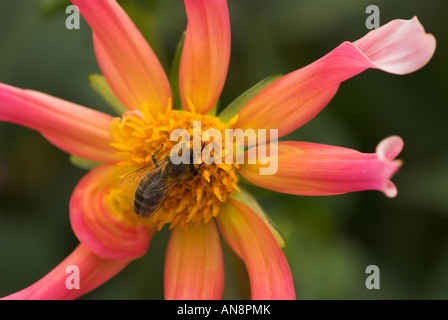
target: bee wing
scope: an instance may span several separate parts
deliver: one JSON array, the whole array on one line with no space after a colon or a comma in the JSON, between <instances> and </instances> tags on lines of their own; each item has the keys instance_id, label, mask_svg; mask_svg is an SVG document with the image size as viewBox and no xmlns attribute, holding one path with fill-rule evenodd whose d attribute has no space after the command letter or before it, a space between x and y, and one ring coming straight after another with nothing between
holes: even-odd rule
<instances>
[{"instance_id":1,"label":"bee wing","mask_svg":"<svg viewBox=\"0 0 448 320\"><path fill-rule=\"evenodd\" d=\"M166 157L157 162L157 165L153 164L142 167L131 172L124 176L120 183L120 185L136 185L144 178L149 174L151 173L151 177L147 177L150 179L153 176L159 173L162 169L168 162L168 157Z\"/></svg>"},{"instance_id":2,"label":"bee wing","mask_svg":"<svg viewBox=\"0 0 448 320\"><path fill-rule=\"evenodd\" d=\"M156 207L152 207L153 210L148 214L141 216L144 218L149 218L153 216L163 205L169 196L170 194L180 181L180 179L175 179L172 181L167 185L160 185L154 186L151 188L146 189L144 193L144 199L148 199L149 202L153 194L155 194L159 195L160 199Z\"/></svg>"}]
</instances>

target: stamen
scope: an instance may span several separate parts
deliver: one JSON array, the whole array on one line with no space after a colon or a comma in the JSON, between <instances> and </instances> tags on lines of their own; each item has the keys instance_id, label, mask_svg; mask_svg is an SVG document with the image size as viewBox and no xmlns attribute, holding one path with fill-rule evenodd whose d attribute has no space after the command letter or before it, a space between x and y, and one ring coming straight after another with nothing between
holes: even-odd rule
<instances>
[{"instance_id":1,"label":"stamen","mask_svg":"<svg viewBox=\"0 0 448 320\"><path fill-rule=\"evenodd\" d=\"M193 113L196 113L195 107L190 98L188 96L186 97L188 106L188 110Z\"/></svg>"},{"instance_id":2,"label":"stamen","mask_svg":"<svg viewBox=\"0 0 448 320\"><path fill-rule=\"evenodd\" d=\"M226 125L227 128L229 128L234 124L236 123L238 119L238 115L235 115Z\"/></svg>"},{"instance_id":3,"label":"stamen","mask_svg":"<svg viewBox=\"0 0 448 320\"><path fill-rule=\"evenodd\" d=\"M170 112L172 109L172 100L171 96L168 100L168 103L166 109L166 113Z\"/></svg>"}]
</instances>

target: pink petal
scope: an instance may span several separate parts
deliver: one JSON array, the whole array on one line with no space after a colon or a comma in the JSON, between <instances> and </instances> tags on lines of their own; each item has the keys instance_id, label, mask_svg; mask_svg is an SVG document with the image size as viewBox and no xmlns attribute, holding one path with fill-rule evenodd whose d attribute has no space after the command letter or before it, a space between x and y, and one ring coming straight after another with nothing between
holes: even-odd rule
<instances>
[{"instance_id":1,"label":"pink petal","mask_svg":"<svg viewBox=\"0 0 448 320\"><path fill-rule=\"evenodd\" d=\"M68 257L43 278L27 288L3 298L6 300L50 300L75 299L91 291L110 279L123 269L130 261L129 260L119 261L108 259L101 259L81 243ZM76 273L68 266L75 266L79 268L79 289L67 287L66 283L72 284L70 277Z\"/></svg>"},{"instance_id":2,"label":"pink petal","mask_svg":"<svg viewBox=\"0 0 448 320\"><path fill-rule=\"evenodd\" d=\"M79 7L80 12L93 30L95 51L100 68L111 88L122 103L129 109L139 108L143 103L147 103L155 113L164 111L171 96L171 91L167 77L160 63L142 35L120 6L113 0L106 1L100 0L72 0L73 4Z\"/></svg>"},{"instance_id":3,"label":"pink petal","mask_svg":"<svg viewBox=\"0 0 448 320\"><path fill-rule=\"evenodd\" d=\"M378 190L383 192L389 197L394 197L397 193L395 185L389 180L401 166L401 161L393 160L399 153L404 145L400 137L393 136L381 141L377 148L377 153L363 153L350 149L326 145L302 142L278 142L278 157L271 157L272 162L278 161L278 171L272 175L259 175L260 163L240 165L240 174L250 181L264 188L280 192L301 195L331 195L364 190ZM261 146L261 153L270 155L270 146Z\"/></svg>"},{"instance_id":4,"label":"pink petal","mask_svg":"<svg viewBox=\"0 0 448 320\"><path fill-rule=\"evenodd\" d=\"M400 137L396 136L392 136L382 140L378 145L376 149L376 153L378 157L378 159L384 162L391 161L397 157L403 148L404 144L403 140Z\"/></svg>"},{"instance_id":5,"label":"pink petal","mask_svg":"<svg viewBox=\"0 0 448 320\"><path fill-rule=\"evenodd\" d=\"M263 299L295 299L295 294L293 282L290 270L285 257L282 251L274 237L266 225L257 214L241 202L231 199L222 208L217 218L218 225L222 235L229 245L240 257L244 262L248 271L250 280L252 299L256 300Z\"/></svg>"},{"instance_id":6,"label":"pink petal","mask_svg":"<svg viewBox=\"0 0 448 320\"><path fill-rule=\"evenodd\" d=\"M48 140L66 152L94 161L114 163L120 159L114 155L115 150L109 145L112 141L109 128L112 117L108 115L39 92L21 89L0 83L0 121L6 121L19 124L41 132Z\"/></svg>"},{"instance_id":7,"label":"pink petal","mask_svg":"<svg viewBox=\"0 0 448 320\"><path fill-rule=\"evenodd\" d=\"M116 212L111 209L107 202L107 197L111 188L119 183L120 179L114 166L104 165L95 168L86 175L77 185L72 195L70 203L70 220L75 234L82 243L100 257L110 259L123 260L136 258L146 253L150 240L155 232L155 226L150 229L133 215L129 216L125 215L121 212Z\"/></svg>"},{"instance_id":8,"label":"pink petal","mask_svg":"<svg viewBox=\"0 0 448 320\"><path fill-rule=\"evenodd\" d=\"M213 300L220 299L222 295L224 284L224 267L223 258L219 234L214 220L207 223L202 223L197 227L184 228L182 227L177 227L172 230L168 246L165 265L165 298L169 300Z\"/></svg>"},{"instance_id":9,"label":"pink petal","mask_svg":"<svg viewBox=\"0 0 448 320\"><path fill-rule=\"evenodd\" d=\"M370 67L379 69L394 74L407 74L415 71L427 64L433 55L436 47L436 41L433 35L425 33L424 29L416 16L410 20L393 20L376 31L370 32L362 38L352 44L367 57L371 63Z\"/></svg>"},{"instance_id":10,"label":"pink petal","mask_svg":"<svg viewBox=\"0 0 448 320\"><path fill-rule=\"evenodd\" d=\"M371 31L364 37L352 43L345 42L322 58L307 66L283 77L266 88L245 105L239 113L239 118L232 128L250 129L279 129L278 136L283 136L298 128L307 122L326 106L335 94L340 83L352 77L369 68L374 68L397 74L403 74L412 72L424 66L431 58L435 50L436 43L434 37L430 34L426 34L422 26L416 18L409 20L395 20L378 29Z\"/></svg>"},{"instance_id":11,"label":"pink petal","mask_svg":"<svg viewBox=\"0 0 448 320\"><path fill-rule=\"evenodd\" d=\"M204 0L185 0L185 5L188 18L188 23L179 72L179 89L183 105L186 109L190 109L188 99L192 102L196 111L205 114L216 104L221 92L226 78L230 55L230 28L227 4L225 0L216 0L212 1Z\"/></svg>"}]
</instances>

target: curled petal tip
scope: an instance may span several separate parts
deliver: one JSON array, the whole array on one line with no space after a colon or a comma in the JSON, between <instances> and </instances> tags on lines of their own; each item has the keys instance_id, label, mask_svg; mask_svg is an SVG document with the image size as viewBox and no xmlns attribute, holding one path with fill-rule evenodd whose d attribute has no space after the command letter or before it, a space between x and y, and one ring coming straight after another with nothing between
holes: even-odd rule
<instances>
[{"instance_id":1,"label":"curled petal tip","mask_svg":"<svg viewBox=\"0 0 448 320\"><path fill-rule=\"evenodd\" d=\"M385 164L385 165L389 162L391 164L386 166L391 168L390 177L402 166L402 161L398 160L394 160L399 154L402 151L404 144L403 140L398 136L390 136L390 137L383 139L378 145L376 149L376 153L379 160ZM395 198L398 192L396 186L389 180L385 180L382 191L389 198Z\"/></svg>"},{"instance_id":2,"label":"curled petal tip","mask_svg":"<svg viewBox=\"0 0 448 320\"><path fill-rule=\"evenodd\" d=\"M410 73L418 70L428 63L435 51L436 47L436 38L431 34L426 32L423 26L415 15L411 20L394 20L386 24L380 28L372 31L362 38L353 43L370 61L372 67L391 73L401 75Z\"/></svg>"},{"instance_id":3,"label":"curled petal tip","mask_svg":"<svg viewBox=\"0 0 448 320\"><path fill-rule=\"evenodd\" d=\"M385 195L389 198L394 198L396 197L398 192L396 187L394 183L389 180L385 182L383 191Z\"/></svg>"},{"instance_id":4,"label":"curled petal tip","mask_svg":"<svg viewBox=\"0 0 448 320\"><path fill-rule=\"evenodd\" d=\"M384 162L391 161L395 159L402 150L404 145L404 143L401 137L397 136L391 136L389 137L384 139L377 145L376 152L378 159Z\"/></svg>"}]
</instances>

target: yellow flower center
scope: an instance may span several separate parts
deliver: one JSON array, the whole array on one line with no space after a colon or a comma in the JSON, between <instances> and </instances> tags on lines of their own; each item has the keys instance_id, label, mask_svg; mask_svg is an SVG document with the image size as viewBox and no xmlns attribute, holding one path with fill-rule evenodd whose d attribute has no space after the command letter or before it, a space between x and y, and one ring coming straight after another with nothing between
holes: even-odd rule
<instances>
[{"instance_id":1,"label":"yellow flower center","mask_svg":"<svg viewBox=\"0 0 448 320\"><path fill-rule=\"evenodd\" d=\"M165 113L160 113L156 116L152 115L147 104L143 104L138 110L125 113L122 118L117 118L112 122L111 129L112 136L115 141L112 145L124 160L116 164L121 182L112 189L107 200L116 213L118 210L134 220L137 215L134 208L134 204L137 188L142 179L147 179L152 175L136 174L140 172L149 172L156 169L160 172L151 179L155 179L144 196L155 198L146 200L154 206L160 201L161 206L154 215L147 219L139 218L140 221L155 219L159 230L167 223L172 227L178 225L184 227L210 221L214 217L218 216L220 208L238 187L236 171L238 164L230 164L225 162L226 148L225 142L221 140L223 164L193 164L197 174L191 176L189 180L177 181L171 189L153 193L154 187L167 188L172 181L176 181L175 177L168 177L171 173L165 171L171 150L179 141L170 141L172 130L181 129L188 131L190 138L190 150L193 150L193 121L200 121L201 127L201 136L206 129L217 129L221 134L223 140L225 136L225 129L234 123L236 119L227 124L222 123L217 117L186 111L171 110L170 104ZM163 194L164 198L160 199L155 196ZM235 150L237 145L232 145L230 149ZM158 166L154 165L153 156Z\"/></svg>"}]
</instances>

